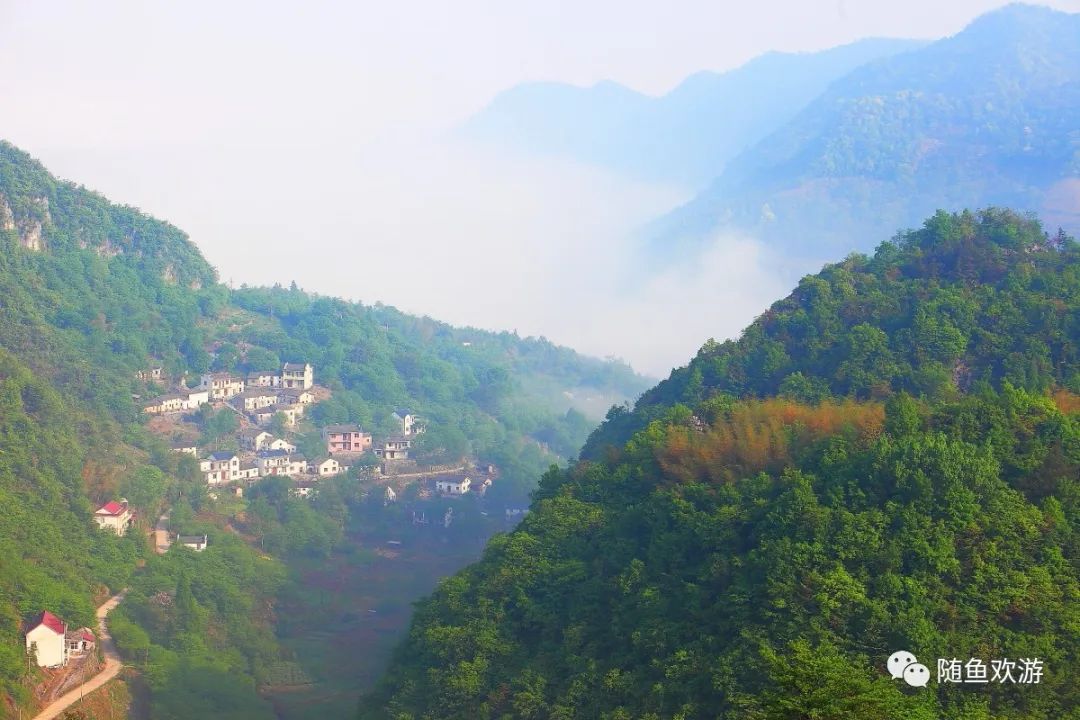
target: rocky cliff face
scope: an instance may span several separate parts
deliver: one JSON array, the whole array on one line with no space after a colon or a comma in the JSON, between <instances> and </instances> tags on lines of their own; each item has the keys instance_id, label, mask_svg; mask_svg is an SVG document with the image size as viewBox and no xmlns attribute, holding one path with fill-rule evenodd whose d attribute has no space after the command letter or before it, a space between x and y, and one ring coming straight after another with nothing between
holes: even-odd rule
<instances>
[{"instance_id":1,"label":"rocky cliff face","mask_svg":"<svg viewBox=\"0 0 1080 720\"><path fill-rule=\"evenodd\" d=\"M5 231L9 232L15 230L14 215L4 196L0 193L0 231Z\"/></svg>"},{"instance_id":2,"label":"rocky cliff face","mask_svg":"<svg viewBox=\"0 0 1080 720\"><path fill-rule=\"evenodd\" d=\"M44 197L36 197L31 199L31 204L36 208L40 208L43 214L42 218L29 215L22 217L17 217L6 198L0 193L0 231L14 232L17 236L19 244L24 248L34 251L40 251L44 249L43 233L45 226L51 222L48 199Z\"/></svg>"}]
</instances>

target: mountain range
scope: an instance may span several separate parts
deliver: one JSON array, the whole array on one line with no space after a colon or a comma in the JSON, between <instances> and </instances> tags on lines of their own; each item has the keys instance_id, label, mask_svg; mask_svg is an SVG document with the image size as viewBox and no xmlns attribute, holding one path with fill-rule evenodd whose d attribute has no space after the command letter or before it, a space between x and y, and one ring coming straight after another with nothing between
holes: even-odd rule
<instances>
[{"instance_id":1,"label":"mountain range","mask_svg":"<svg viewBox=\"0 0 1080 720\"><path fill-rule=\"evenodd\" d=\"M783 125L836 80L862 64L923 46L922 40L869 39L817 53L767 53L730 72L698 71L666 94L654 98L608 80L587 89L557 82L522 84L499 94L461 129L465 136L542 153L556 153L643 179L697 188L714 178L730 159Z\"/></svg>"},{"instance_id":2,"label":"mountain range","mask_svg":"<svg viewBox=\"0 0 1080 720\"><path fill-rule=\"evenodd\" d=\"M673 240L700 240L725 227L746 231L770 245L809 258L871 248L898 228L911 227L936 209L999 205L1038 213L1050 225L1080 230L1080 15L1016 4L981 17L956 36L861 67L835 83L793 119L732 161L707 189L649 229L651 240L668 251Z\"/></svg>"},{"instance_id":3,"label":"mountain range","mask_svg":"<svg viewBox=\"0 0 1080 720\"><path fill-rule=\"evenodd\" d=\"M706 185L692 200L644 227L638 238L650 263L661 257L690 255L716 235L735 233L751 236L784 255L817 261L853 250L870 250L898 229L914 226L936 210L999 205L1037 213L1051 226L1080 231L1080 16L1029 5L1011 5L979 17L957 35L932 42L871 40L811 55L766 55L729 74L697 74L664 98L647 99L608 82L587 90L555 85L523 86L504 93L466 126L472 135L506 141L540 152L561 152L632 175Z\"/></svg>"}]
</instances>

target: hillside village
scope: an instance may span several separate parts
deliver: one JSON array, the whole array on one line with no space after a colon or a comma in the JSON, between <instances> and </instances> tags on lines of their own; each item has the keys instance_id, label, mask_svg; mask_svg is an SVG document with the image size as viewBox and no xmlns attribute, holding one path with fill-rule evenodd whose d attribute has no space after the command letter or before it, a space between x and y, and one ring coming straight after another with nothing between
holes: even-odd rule
<instances>
[{"instance_id":1,"label":"hillside village","mask_svg":"<svg viewBox=\"0 0 1080 720\"><path fill-rule=\"evenodd\" d=\"M424 492L456 497L471 491L482 495L492 483L494 467L486 467L479 477L441 473L436 468L421 468L409 462L413 441L426 430L426 419L407 408L396 408L392 414L396 432L378 436L355 424L332 424L321 428L322 445L318 457L306 457L290 437L315 402L330 398L332 391L315 383L315 368L309 363L283 363L280 373L258 372L243 376L225 372L204 373L192 388L182 378L174 391L153 398L142 407L145 414L163 418L184 419L205 406L234 413L239 421L234 443L235 449L206 449L190 442L174 443L172 450L193 457L207 486L243 496L244 489L266 476L285 476L292 480L292 494L307 498L317 491L319 480L364 468L365 474L382 476L405 475L425 482ZM138 379L158 384L166 380L163 368L155 367L137 373ZM168 432L169 425L162 425L157 431Z\"/></svg>"},{"instance_id":2,"label":"hillside village","mask_svg":"<svg viewBox=\"0 0 1080 720\"><path fill-rule=\"evenodd\" d=\"M219 372L202 374L194 387L188 387L182 378L173 391L155 397L142 406L145 415L182 421L205 406L237 414L240 423L234 439L239 450L205 449L190 443L173 444L172 451L193 457L207 487L242 497L245 489L269 476L284 476L291 480L291 496L310 499L318 490L320 480L362 468L369 477L400 478L421 484L421 496L460 497L471 492L482 496L491 485L496 469L489 465L474 473L450 473L438 468L421 468L408 461L414 439L426 430L426 422L420 415L400 407L391 414L400 431L378 437L355 424L331 424L320 429L325 452L317 457L305 457L288 437L314 402L330 397L330 390L315 384L314 367L308 363L285 363L279 373L260 372L242 376ZM45 609L23 627L28 658L39 667L52 670L67 669L69 662L87 657L95 647L96 637L90 628L71 629L63 619ZM91 517L99 529L124 537L136 525L137 513L123 497L102 504ZM200 553L209 547L208 535L183 535L152 528L151 532L165 532L166 539L157 543L158 552L165 552L173 543ZM157 385L167 380L163 368L157 367L137 372L137 379ZM385 505L396 502L399 494L387 483L381 493ZM269 431L276 420L286 431L277 435ZM410 471L399 476L399 469Z\"/></svg>"}]
</instances>

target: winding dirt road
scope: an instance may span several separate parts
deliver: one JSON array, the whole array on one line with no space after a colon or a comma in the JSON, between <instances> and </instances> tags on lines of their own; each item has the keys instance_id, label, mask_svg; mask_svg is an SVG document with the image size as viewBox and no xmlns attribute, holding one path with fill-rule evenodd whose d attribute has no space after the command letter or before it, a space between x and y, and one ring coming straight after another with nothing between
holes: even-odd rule
<instances>
[{"instance_id":1,"label":"winding dirt road","mask_svg":"<svg viewBox=\"0 0 1080 720\"><path fill-rule=\"evenodd\" d=\"M51 703L35 716L32 720L52 720L73 704L78 703L80 699L96 690L115 677L123 666L107 627L105 620L108 613L123 600L124 590L101 605L96 612L98 621L97 640L103 652L105 663L101 672Z\"/></svg>"}]
</instances>

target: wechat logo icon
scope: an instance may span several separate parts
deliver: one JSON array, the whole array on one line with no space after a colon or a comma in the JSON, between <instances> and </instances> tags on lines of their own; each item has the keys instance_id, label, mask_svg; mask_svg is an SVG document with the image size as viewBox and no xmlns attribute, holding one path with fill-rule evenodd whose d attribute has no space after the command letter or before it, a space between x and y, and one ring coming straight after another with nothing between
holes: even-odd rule
<instances>
[{"instance_id":1,"label":"wechat logo icon","mask_svg":"<svg viewBox=\"0 0 1080 720\"><path fill-rule=\"evenodd\" d=\"M915 687L924 687L929 683L930 677L929 669L924 665L918 662L916 657L910 651L896 651L887 660L887 670L894 679L902 679L909 685Z\"/></svg>"}]
</instances>

